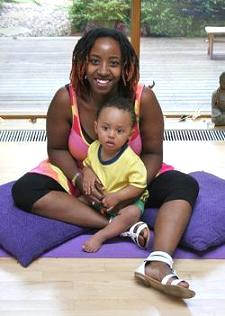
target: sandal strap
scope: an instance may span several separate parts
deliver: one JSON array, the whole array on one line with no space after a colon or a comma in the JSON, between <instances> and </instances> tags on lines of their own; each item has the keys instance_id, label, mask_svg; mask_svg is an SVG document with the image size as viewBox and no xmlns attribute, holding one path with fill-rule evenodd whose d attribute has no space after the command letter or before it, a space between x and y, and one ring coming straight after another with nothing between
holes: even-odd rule
<instances>
[{"instance_id":1,"label":"sandal strap","mask_svg":"<svg viewBox=\"0 0 225 316\"><path fill-rule=\"evenodd\" d=\"M176 277L178 276L174 273L173 273L166 275L161 281L161 282L164 286L165 285L168 283L169 279L174 278L172 277Z\"/></svg>"},{"instance_id":2,"label":"sandal strap","mask_svg":"<svg viewBox=\"0 0 225 316\"><path fill-rule=\"evenodd\" d=\"M147 224L141 221L140 221L136 223L132 226L131 226L129 230L124 232L119 235L122 237L129 237L134 241L138 240L139 235L142 230L146 228L148 228ZM135 232L133 231L135 230L137 226L139 226Z\"/></svg>"},{"instance_id":3,"label":"sandal strap","mask_svg":"<svg viewBox=\"0 0 225 316\"><path fill-rule=\"evenodd\" d=\"M131 226L129 230L124 232L119 235L122 237L130 237L133 241L135 243L142 249L147 247L150 235L150 232L148 226L145 222L141 221L138 222ZM148 237L145 242L145 244L143 247L139 242L139 237L141 233L144 229L147 229L149 234Z\"/></svg>"},{"instance_id":4,"label":"sandal strap","mask_svg":"<svg viewBox=\"0 0 225 316\"><path fill-rule=\"evenodd\" d=\"M146 228L148 228L146 223L140 222L137 223L130 228L129 234L130 234L129 236L138 246L142 248L142 247L139 242L139 236L142 230ZM135 233L134 230L135 229L137 225L141 225L137 228L137 230Z\"/></svg>"},{"instance_id":5,"label":"sandal strap","mask_svg":"<svg viewBox=\"0 0 225 316\"><path fill-rule=\"evenodd\" d=\"M171 278L176 277L176 279L172 280L173 281L169 284L175 286L179 284L179 283L184 281L183 279L179 279L176 273L172 273L167 275L162 279L161 284L166 285Z\"/></svg>"},{"instance_id":6,"label":"sandal strap","mask_svg":"<svg viewBox=\"0 0 225 316\"><path fill-rule=\"evenodd\" d=\"M174 279L171 283L171 285L177 285L181 282L185 282L185 280L183 279L181 279L177 278L179 279Z\"/></svg>"},{"instance_id":7,"label":"sandal strap","mask_svg":"<svg viewBox=\"0 0 225 316\"><path fill-rule=\"evenodd\" d=\"M143 228L148 228L147 224L142 221L138 221L140 222L137 222L133 225L131 226L128 232L129 233L132 235L132 234L137 235L141 232ZM136 231L135 230L137 226L139 226Z\"/></svg>"},{"instance_id":8,"label":"sandal strap","mask_svg":"<svg viewBox=\"0 0 225 316\"><path fill-rule=\"evenodd\" d=\"M172 270L173 264L173 260L171 256L167 253L163 251L155 251L151 253L145 260L145 262L149 262L156 261L163 262L169 265L169 266Z\"/></svg>"},{"instance_id":9,"label":"sandal strap","mask_svg":"<svg viewBox=\"0 0 225 316\"><path fill-rule=\"evenodd\" d=\"M148 228L147 224L142 222L138 222L137 224L139 224L139 227L138 227L136 232L134 232L136 233L132 232L135 237L137 244L138 242L138 238L142 230L143 231L144 229L148 229ZM133 227L132 225L132 229L134 229Z\"/></svg>"}]
</instances>

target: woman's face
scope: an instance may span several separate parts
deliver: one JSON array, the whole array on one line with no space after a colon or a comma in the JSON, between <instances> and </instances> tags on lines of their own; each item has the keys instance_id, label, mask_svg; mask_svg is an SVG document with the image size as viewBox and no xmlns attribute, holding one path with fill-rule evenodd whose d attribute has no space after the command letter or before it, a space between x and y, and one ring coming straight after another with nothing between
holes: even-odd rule
<instances>
[{"instance_id":1,"label":"woman's face","mask_svg":"<svg viewBox=\"0 0 225 316\"><path fill-rule=\"evenodd\" d=\"M88 62L86 70L86 76L91 88L92 92L99 94L108 94L117 89L118 83L121 77L121 71L122 73L121 64L121 53L119 43L115 40L109 37L103 37L96 40L89 54L88 58Z\"/></svg>"}]
</instances>

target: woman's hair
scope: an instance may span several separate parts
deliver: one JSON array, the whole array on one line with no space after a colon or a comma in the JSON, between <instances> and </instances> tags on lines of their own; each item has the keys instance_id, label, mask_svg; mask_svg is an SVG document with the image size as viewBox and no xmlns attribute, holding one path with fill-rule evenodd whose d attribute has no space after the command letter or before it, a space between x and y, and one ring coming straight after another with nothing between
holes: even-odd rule
<instances>
[{"instance_id":1,"label":"woman's hair","mask_svg":"<svg viewBox=\"0 0 225 316\"><path fill-rule=\"evenodd\" d=\"M113 39L118 42L121 52L121 59L122 74L121 78L119 82L119 93L120 95L134 99L136 88L139 78L139 64L137 56L131 44L128 39L123 33L113 29L103 28L97 28L91 30L84 35L77 43L74 49L72 59L72 69L70 75L70 79L73 86L76 92L81 94L89 92L89 85L87 80L85 77L85 72L88 61L88 57L89 53L95 42L98 38L109 37Z\"/></svg>"},{"instance_id":2,"label":"woman's hair","mask_svg":"<svg viewBox=\"0 0 225 316\"><path fill-rule=\"evenodd\" d=\"M136 116L134 110L133 102L129 100L130 99L123 97L117 96L111 98L101 105L98 109L96 118L97 120L99 116L103 109L108 108L114 108L128 112L130 115L132 127L133 127L136 122Z\"/></svg>"}]
</instances>

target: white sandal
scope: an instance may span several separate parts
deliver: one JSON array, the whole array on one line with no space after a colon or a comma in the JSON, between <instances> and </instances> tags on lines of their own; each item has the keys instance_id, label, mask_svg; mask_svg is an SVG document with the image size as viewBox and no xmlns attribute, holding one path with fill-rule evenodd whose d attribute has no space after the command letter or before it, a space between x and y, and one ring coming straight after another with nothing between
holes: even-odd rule
<instances>
[{"instance_id":1,"label":"white sandal","mask_svg":"<svg viewBox=\"0 0 225 316\"><path fill-rule=\"evenodd\" d=\"M148 247L148 246L150 238L150 231L146 223L140 221L134 224L134 225L130 227L129 231L127 231L123 233L120 234L121 237L130 237L136 245L137 244L140 248L145 249ZM148 235L145 241L145 243L143 247L139 242L139 237L141 233L141 232L146 229L147 229L148 233Z\"/></svg>"},{"instance_id":2,"label":"white sandal","mask_svg":"<svg viewBox=\"0 0 225 316\"><path fill-rule=\"evenodd\" d=\"M135 277L143 282L148 286L152 287L166 294L174 296L181 298L191 298L195 296L195 292L191 289L180 286L178 284L184 280L178 278L178 277L175 271L172 267L173 267L173 260L171 256L167 253L162 251L154 251L148 256L144 262L139 266L135 272ZM167 275L163 278L161 282L160 282L145 274L145 266L147 262L153 262L151 261L156 261L163 262L167 264L168 264L172 271L172 273ZM173 282L167 283L170 279L175 277L177 278L171 281Z\"/></svg>"}]
</instances>

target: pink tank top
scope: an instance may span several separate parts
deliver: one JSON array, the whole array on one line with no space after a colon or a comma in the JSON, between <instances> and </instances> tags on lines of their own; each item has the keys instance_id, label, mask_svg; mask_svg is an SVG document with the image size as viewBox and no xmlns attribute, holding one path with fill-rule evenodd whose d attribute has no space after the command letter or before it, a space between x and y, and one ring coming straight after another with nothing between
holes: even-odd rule
<instances>
[{"instance_id":1,"label":"pink tank top","mask_svg":"<svg viewBox=\"0 0 225 316\"><path fill-rule=\"evenodd\" d=\"M89 144L86 140L82 132L79 115L79 110L77 102L76 95L73 88L70 83L69 88L70 99L72 111L72 125L69 137L68 142L69 151L76 161L78 168L82 169L83 165L81 164L87 155ZM29 172L33 172L43 174L53 178L70 194L76 194L75 189L70 181L66 177L60 169L54 165L50 164L49 160L44 160L36 167ZM134 128L132 136L130 139L129 144L136 154L140 155L142 148L142 144L139 129L139 124L140 104L141 104L140 100L144 85L139 84L137 88L136 94L135 105L135 113L137 118L137 122ZM163 163L160 173L169 170L173 169L173 167Z\"/></svg>"}]
</instances>

